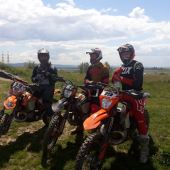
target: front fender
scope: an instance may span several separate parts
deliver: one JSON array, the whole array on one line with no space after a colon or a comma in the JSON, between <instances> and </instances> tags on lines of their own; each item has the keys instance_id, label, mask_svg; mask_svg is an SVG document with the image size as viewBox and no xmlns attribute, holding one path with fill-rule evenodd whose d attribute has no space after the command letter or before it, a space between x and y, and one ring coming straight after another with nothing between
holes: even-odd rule
<instances>
[{"instance_id":1,"label":"front fender","mask_svg":"<svg viewBox=\"0 0 170 170\"><path fill-rule=\"evenodd\" d=\"M63 98L61 99L57 102L52 104L52 110L56 113L57 113L68 103L67 100L68 99Z\"/></svg>"},{"instance_id":2,"label":"front fender","mask_svg":"<svg viewBox=\"0 0 170 170\"><path fill-rule=\"evenodd\" d=\"M94 113L84 121L83 125L85 130L89 130L97 128L101 123L101 121L109 117L109 116L106 110L102 109L100 109L100 110L95 113Z\"/></svg>"},{"instance_id":3,"label":"front fender","mask_svg":"<svg viewBox=\"0 0 170 170\"><path fill-rule=\"evenodd\" d=\"M12 95L12 96L7 97L5 101L4 102L4 106L6 110L12 110L16 107L17 101L17 100L16 96Z\"/></svg>"}]
</instances>

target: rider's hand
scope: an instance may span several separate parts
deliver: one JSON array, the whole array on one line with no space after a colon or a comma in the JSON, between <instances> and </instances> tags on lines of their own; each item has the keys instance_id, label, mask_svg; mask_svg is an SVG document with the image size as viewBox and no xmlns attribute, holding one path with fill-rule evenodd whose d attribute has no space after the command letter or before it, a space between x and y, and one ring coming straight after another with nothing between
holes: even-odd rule
<instances>
[{"instance_id":1,"label":"rider's hand","mask_svg":"<svg viewBox=\"0 0 170 170\"><path fill-rule=\"evenodd\" d=\"M32 80L33 83L37 83L39 79L37 77L33 77Z\"/></svg>"},{"instance_id":2,"label":"rider's hand","mask_svg":"<svg viewBox=\"0 0 170 170\"><path fill-rule=\"evenodd\" d=\"M117 81L121 81L121 76L118 74L113 74L112 78L112 82Z\"/></svg>"},{"instance_id":3,"label":"rider's hand","mask_svg":"<svg viewBox=\"0 0 170 170\"><path fill-rule=\"evenodd\" d=\"M116 74L114 74L112 78L113 83L115 81L121 81L121 76Z\"/></svg>"},{"instance_id":4,"label":"rider's hand","mask_svg":"<svg viewBox=\"0 0 170 170\"><path fill-rule=\"evenodd\" d=\"M51 76L51 73L50 72L46 72L43 74L47 77Z\"/></svg>"}]
</instances>

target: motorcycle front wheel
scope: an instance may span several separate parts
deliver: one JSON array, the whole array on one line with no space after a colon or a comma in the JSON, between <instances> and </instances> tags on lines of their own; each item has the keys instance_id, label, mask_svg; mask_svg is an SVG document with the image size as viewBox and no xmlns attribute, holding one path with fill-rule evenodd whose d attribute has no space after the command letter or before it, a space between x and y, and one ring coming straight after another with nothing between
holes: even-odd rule
<instances>
[{"instance_id":1,"label":"motorcycle front wheel","mask_svg":"<svg viewBox=\"0 0 170 170\"><path fill-rule=\"evenodd\" d=\"M61 129L60 126L62 122L63 119L61 115L54 115L51 119L51 120L47 129L44 136L43 141L42 150L43 148L42 163L45 164L46 164L47 159L48 161L49 156L57 141L59 136L61 135L60 130Z\"/></svg>"},{"instance_id":2,"label":"motorcycle front wheel","mask_svg":"<svg viewBox=\"0 0 170 170\"><path fill-rule=\"evenodd\" d=\"M88 137L86 139L80 148L80 149L76 157L76 161L75 170L100 170L101 168L101 160L99 160L99 155L101 150L102 144L103 146L102 137L103 137L99 132L98 134L97 132L92 134Z\"/></svg>"},{"instance_id":3,"label":"motorcycle front wheel","mask_svg":"<svg viewBox=\"0 0 170 170\"><path fill-rule=\"evenodd\" d=\"M45 126L48 126L51 119L51 116L50 116L46 114L45 113L42 117L43 123L44 121Z\"/></svg>"},{"instance_id":4,"label":"motorcycle front wheel","mask_svg":"<svg viewBox=\"0 0 170 170\"><path fill-rule=\"evenodd\" d=\"M6 134L7 133L9 129L13 118L13 114L11 114L9 115L4 112L4 110L1 110L0 113L0 136Z\"/></svg>"}]
</instances>

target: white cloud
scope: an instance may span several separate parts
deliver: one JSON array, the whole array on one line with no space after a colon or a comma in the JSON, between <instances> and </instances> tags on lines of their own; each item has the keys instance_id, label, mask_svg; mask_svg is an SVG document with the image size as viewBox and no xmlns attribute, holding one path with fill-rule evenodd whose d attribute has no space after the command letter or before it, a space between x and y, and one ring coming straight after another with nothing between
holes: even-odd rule
<instances>
[{"instance_id":1,"label":"white cloud","mask_svg":"<svg viewBox=\"0 0 170 170\"><path fill-rule=\"evenodd\" d=\"M104 54L104 60L109 62L114 65L120 64L120 62L116 49L120 44L127 43L132 43L136 49L136 53L146 66L151 63L154 65L160 65L159 59L156 57L153 63L148 60L148 56L153 56L162 56L162 60L168 56L170 51L170 22L157 22L150 19L150 17L145 14L145 9L138 7L132 9L128 16L123 16L111 14L110 12L116 10L111 8L103 9L99 11L95 9L84 9L78 8L73 0L63 0L58 3L53 8L49 5L45 6L42 0L0 0L0 48L4 51L12 51L14 57L13 58L16 62L21 61L21 55L24 62L28 60L27 54L34 60L37 48L45 47L49 49L51 53L51 58L54 63L77 64L83 61L87 61L90 59L85 55L85 51L93 47L98 47L102 49ZM167 64L166 59L164 64Z\"/></svg>"},{"instance_id":2,"label":"white cloud","mask_svg":"<svg viewBox=\"0 0 170 170\"><path fill-rule=\"evenodd\" d=\"M102 13L106 13L106 14L110 12L114 12L114 13L118 11L118 9L108 8L105 9L105 8L99 11Z\"/></svg>"},{"instance_id":3,"label":"white cloud","mask_svg":"<svg viewBox=\"0 0 170 170\"><path fill-rule=\"evenodd\" d=\"M134 18L141 19L141 18L147 20L149 20L149 17L144 14L145 9L138 7L137 7L132 10L132 11L129 15L129 16Z\"/></svg>"},{"instance_id":4,"label":"white cloud","mask_svg":"<svg viewBox=\"0 0 170 170\"><path fill-rule=\"evenodd\" d=\"M62 0L65 2L69 4L70 5L75 6L74 0Z\"/></svg>"}]
</instances>

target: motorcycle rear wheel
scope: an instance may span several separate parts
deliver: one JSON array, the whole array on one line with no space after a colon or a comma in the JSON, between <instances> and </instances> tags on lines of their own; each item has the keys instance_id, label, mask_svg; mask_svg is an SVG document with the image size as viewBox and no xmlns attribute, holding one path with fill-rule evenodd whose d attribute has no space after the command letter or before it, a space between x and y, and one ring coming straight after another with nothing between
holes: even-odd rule
<instances>
[{"instance_id":1,"label":"motorcycle rear wheel","mask_svg":"<svg viewBox=\"0 0 170 170\"><path fill-rule=\"evenodd\" d=\"M102 137L103 137L99 132L98 134L97 132L92 134L88 137L86 139L80 148L80 149L76 157L76 161L75 170L100 170L101 168L101 162L98 157L99 155L100 150L103 143L102 142Z\"/></svg>"}]
</instances>

